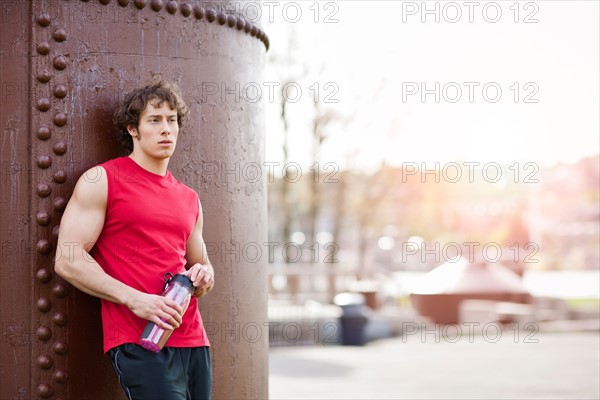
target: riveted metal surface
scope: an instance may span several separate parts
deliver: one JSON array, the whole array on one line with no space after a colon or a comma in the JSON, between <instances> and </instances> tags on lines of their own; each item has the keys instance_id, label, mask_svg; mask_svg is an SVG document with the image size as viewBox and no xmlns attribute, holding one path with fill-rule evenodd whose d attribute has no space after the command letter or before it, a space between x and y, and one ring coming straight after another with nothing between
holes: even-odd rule
<instances>
[{"instance_id":1,"label":"riveted metal surface","mask_svg":"<svg viewBox=\"0 0 600 400\"><path fill-rule=\"evenodd\" d=\"M51 171L52 164L50 135L40 137L39 133L47 130L52 114L56 114L56 104L49 90L50 81L54 79L57 67L60 67L60 61L54 55L50 33L55 29L56 17L51 17L56 10L49 8L41 8L34 2L32 6L32 15L38 15L38 26L33 26L31 39L33 47L37 42L37 51L41 56L31 63L33 76L38 78L31 80L32 94L39 97L37 111L33 111L31 117L32 125L39 134L31 139L31 158L35 163L31 169L31 181L35 186L35 193L32 197L32 206L52 216L51 212L48 208L53 189L53 183L47 179L48 171ZM32 239L37 240L36 247L37 251L32 260L32 264L43 268L37 272L47 271L44 281L40 280L33 287L33 294L37 299L37 313L32 312L31 320L32 326L38 326L37 333L40 340L33 343L31 350L31 359L35 361L37 368L31 368L31 384L32 392L38 398L52 398L56 393L51 382L51 376L54 360L48 355L50 351L51 337L55 339L64 335L58 327L50 328L50 311L62 310L62 302L51 299L50 285L59 278L48 272L52 267L53 242L49 235L51 227L47 224L31 230ZM60 130L54 130L55 137L61 134ZM44 112L52 109L51 113Z\"/></svg>"},{"instance_id":2,"label":"riveted metal surface","mask_svg":"<svg viewBox=\"0 0 600 400\"><path fill-rule=\"evenodd\" d=\"M32 46L36 46L40 56L31 59L31 94L39 99L37 110L33 110L30 117L32 131L37 133L31 139L31 159L34 164L31 169L31 181L35 188L35 195L31 196L32 207L42 211L37 213L36 218L48 214L49 223L38 224L36 228L31 230L31 235L37 242L31 265L35 265L37 270L32 292L37 301L37 313L32 311L31 322L32 326L36 326L39 339L32 343L31 358L39 368L31 368L31 386L32 398L54 399L58 397L69 398L68 386L63 383L59 385L53 375L58 371L67 370L67 359L63 356L55 357L52 348L53 343L57 341L65 342L69 335L66 327L68 306L66 296L57 296L55 288L60 287L63 293L67 293L65 282L55 274L51 273L56 246L56 237L51 232L60 220L60 214L51 207L55 198L66 194L65 189L61 189L52 178L56 171L61 169L60 156L64 156L68 148L64 142L67 119L65 103L68 99L67 75L70 71L67 58L63 53L68 42L68 32L62 6L57 2L44 2L32 1L31 14L44 24L33 24L31 34Z\"/></svg>"},{"instance_id":3,"label":"riveted metal surface","mask_svg":"<svg viewBox=\"0 0 600 400\"><path fill-rule=\"evenodd\" d=\"M216 84L220 91L261 80L268 38L259 26L243 16L223 11L235 9L234 2L184 1L109 0L3 0L0 5L15 15L14 22L1 24L0 72L3 94L4 101L0 117L5 143L1 150L2 208L12 210L0 227L3 250L0 289L2 328L0 375L2 395L10 399L124 399L122 392L102 348L99 300L74 289L53 272L53 256L79 249L56 249L59 222L76 180L90 167L119 155L112 125L112 112L125 93L159 75L179 83L192 115L182 132L170 168L174 175L197 191L203 204L205 240L210 243L262 243L266 241L266 181L252 182L242 179L204 179L203 167L208 162L232 169L250 162L264 165L264 106L259 102L241 101L233 95L207 97L205 83ZM201 309L212 344L214 376L214 398L267 398L267 364L268 332L262 332L260 339L243 337L247 324L263 327L266 320L266 259L250 263L224 255L224 249L211 257L216 271L216 289L202 301ZM239 330L236 337L223 331L233 326Z\"/></svg>"}]
</instances>

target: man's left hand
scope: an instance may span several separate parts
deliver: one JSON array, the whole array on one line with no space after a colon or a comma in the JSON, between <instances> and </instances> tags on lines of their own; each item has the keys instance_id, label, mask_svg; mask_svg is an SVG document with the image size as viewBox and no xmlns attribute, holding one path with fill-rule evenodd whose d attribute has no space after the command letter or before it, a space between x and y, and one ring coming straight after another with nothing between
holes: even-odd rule
<instances>
[{"instance_id":1,"label":"man's left hand","mask_svg":"<svg viewBox=\"0 0 600 400\"><path fill-rule=\"evenodd\" d=\"M214 270L210 264L204 264L196 263L189 268L184 274L184 275L188 276L193 283L195 290L193 294L194 297L201 297L205 295L213 289L214 283Z\"/></svg>"}]
</instances>

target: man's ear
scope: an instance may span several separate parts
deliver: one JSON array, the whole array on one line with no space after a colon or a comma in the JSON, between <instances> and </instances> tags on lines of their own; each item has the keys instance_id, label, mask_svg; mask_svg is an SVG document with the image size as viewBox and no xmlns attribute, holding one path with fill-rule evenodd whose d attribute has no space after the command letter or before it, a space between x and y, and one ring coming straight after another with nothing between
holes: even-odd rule
<instances>
[{"instance_id":1,"label":"man's ear","mask_svg":"<svg viewBox=\"0 0 600 400\"><path fill-rule=\"evenodd\" d=\"M133 138L137 138L138 136L138 132L137 128L131 125L129 125L128 124L127 129L129 133Z\"/></svg>"}]
</instances>

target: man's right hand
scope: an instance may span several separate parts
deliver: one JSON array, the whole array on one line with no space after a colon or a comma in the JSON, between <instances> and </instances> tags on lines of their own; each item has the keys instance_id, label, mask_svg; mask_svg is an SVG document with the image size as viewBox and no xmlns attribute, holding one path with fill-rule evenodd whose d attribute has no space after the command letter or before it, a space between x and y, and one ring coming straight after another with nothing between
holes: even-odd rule
<instances>
[{"instance_id":1,"label":"man's right hand","mask_svg":"<svg viewBox=\"0 0 600 400\"><path fill-rule=\"evenodd\" d=\"M183 310L180 305L173 300L166 298L162 296L149 294L138 292L127 302L127 306L134 314L143 319L153 322L164 329L171 330L179 327L182 321Z\"/></svg>"}]
</instances>

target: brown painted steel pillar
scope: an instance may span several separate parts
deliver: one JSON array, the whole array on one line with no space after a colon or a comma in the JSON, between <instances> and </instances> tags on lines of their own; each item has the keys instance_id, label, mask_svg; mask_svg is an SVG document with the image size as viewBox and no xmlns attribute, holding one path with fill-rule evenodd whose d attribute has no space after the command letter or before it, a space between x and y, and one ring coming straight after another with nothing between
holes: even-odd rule
<instances>
[{"instance_id":1,"label":"brown painted steel pillar","mask_svg":"<svg viewBox=\"0 0 600 400\"><path fill-rule=\"evenodd\" d=\"M204 236L216 274L216 287L201 303L201 310L212 345L215 399L267 399L267 376L268 330L266 326L266 251L262 257L245 257L241 250L248 246L263 246L266 241L266 174L264 168L264 105L254 97L244 96L243 89L261 84L268 39L255 20L258 2L220 2L149 0L2 0L0 34L0 125L3 133L0 146L1 258L0 281L0 399L120 399L124 397L107 359L102 353L99 300L79 292L53 273L53 260L56 250L67 257L69 249L55 249L61 215L78 178L89 167L119 155L111 114L125 93L158 75L179 84L192 114L179 138L177 151L169 166L173 174L200 194L204 213Z\"/></svg>"}]
</instances>

